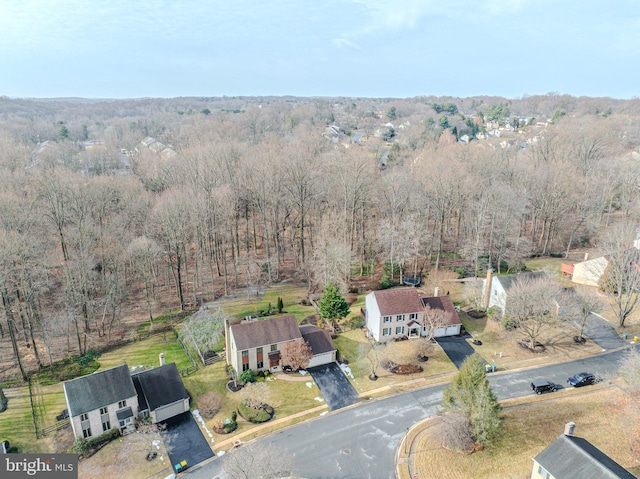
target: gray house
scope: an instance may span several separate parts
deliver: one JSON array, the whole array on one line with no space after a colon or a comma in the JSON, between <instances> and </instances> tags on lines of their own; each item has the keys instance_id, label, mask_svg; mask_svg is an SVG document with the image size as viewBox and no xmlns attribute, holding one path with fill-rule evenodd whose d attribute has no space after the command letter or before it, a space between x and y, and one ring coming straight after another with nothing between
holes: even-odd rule
<instances>
[{"instance_id":1,"label":"gray house","mask_svg":"<svg viewBox=\"0 0 640 479\"><path fill-rule=\"evenodd\" d=\"M564 433L533 459L533 467L531 479L632 479L637 477L627 470L584 438L574 436L575 423L571 422L565 426Z\"/></svg>"},{"instance_id":2,"label":"gray house","mask_svg":"<svg viewBox=\"0 0 640 479\"><path fill-rule=\"evenodd\" d=\"M175 363L161 364L160 367L131 374L126 364L64 382L64 391L74 436L90 439L110 430L117 428L124 434L135 430L135 418L143 419L150 416L152 423L160 422L185 412L189 411L189 395L185 389Z\"/></svg>"},{"instance_id":3,"label":"gray house","mask_svg":"<svg viewBox=\"0 0 640 479\"><path fill-rule=\"evenodd\" d=\"M490 269L487 274L487 278L483 282L483 306L486 310L492 307L498 307L504 313L508 304L509 296L509 289L520 281L529 280L545 277L547 273L541 272L532 272L500 276L493 276Z\"/></svg>"}]
</instances>

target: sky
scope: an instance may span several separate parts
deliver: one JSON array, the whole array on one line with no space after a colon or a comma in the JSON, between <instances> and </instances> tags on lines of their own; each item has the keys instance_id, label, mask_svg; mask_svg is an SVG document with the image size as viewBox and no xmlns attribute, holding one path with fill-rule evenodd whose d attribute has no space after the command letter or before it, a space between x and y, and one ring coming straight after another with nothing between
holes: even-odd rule
<instances>
[{"instance_id":1,"label":"sky","mask_svg":"<svg viewBox=\"0 0 640 479\"><path fill-rule=\"evenodd\" d=\"M477 95L495 95L510 98L553 92L577 96L638 97L640 88L640 0L381 0L0 0L0 94L15 98L83 97L88 98L131 98L152 97L270 95L373 97L405 98L426 95L465 97Z\"/></svg>"}]
</instances>

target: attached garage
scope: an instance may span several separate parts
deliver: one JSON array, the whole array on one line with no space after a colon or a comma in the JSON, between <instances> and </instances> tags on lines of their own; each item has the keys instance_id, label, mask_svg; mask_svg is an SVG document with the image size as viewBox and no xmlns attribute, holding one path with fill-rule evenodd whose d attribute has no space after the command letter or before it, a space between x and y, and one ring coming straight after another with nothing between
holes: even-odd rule
<instances>
[{"instance_id":1,"label":"attached garage","mask_svg":"<svg viewBox=\"0 0 640 479\"><path fill-rule=\"evenodd\" d=\"M155 411L151 413L152 421L154 423L160 422L178 415L183 413L189 411L189 407L188 400L183 400L175 403L164 406L158 407Z\"/></svg>"},{"instance_id":2,"label":"attached garage","mask_svg":"<svg viewBox=\"0 0 640 479\"><path fill-rule=\"evenodd\" d=\"M308 343L313 353L313 356L307 367L312 367L319 366L335 362L337 353L330 336L328 332L312 325L300 325L300 331L304 340Z\"/></svg>"},{"instance_id":3,"label":"attached garage","mask_svg":"<svg viewBox=\"0 0 640 479\"><path fill-rule=\"evenodd\" d=\"M189 411L189 396L183 384L175 363L172 363L132 375L133 382L138 392L140 407L140 414L145 413L150 416L154 424L160 422Z\"/></svg>"}]
</instances>

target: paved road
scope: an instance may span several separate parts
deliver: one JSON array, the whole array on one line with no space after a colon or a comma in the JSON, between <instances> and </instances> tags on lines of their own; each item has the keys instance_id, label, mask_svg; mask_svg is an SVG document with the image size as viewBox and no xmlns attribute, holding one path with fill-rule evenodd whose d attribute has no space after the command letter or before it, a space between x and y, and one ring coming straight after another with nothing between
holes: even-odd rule
<instances>
[{"instance_id":1,"label":"paved road","mask_svg":"<svg viewBox=\"0 0 640 479\"><path fill-rule=\"evenodd\" d=\"M434 415L441 401L443 386L435 386L365 403L355 407L341 410L318 419L271 434L243 447L259 447L264 443L273 444L293 458L297 474L308 479L374 479L395 478L394 463L396 450L402 438L410 426L421 420ZM494 391L500 400L532 394L529 384L532 379L540 377L565 385L567 377L581 371L589 371L605 376L612 374L616 371L618 361L624 351L615 351L585 359L533 369L493 374L489 376ZM222 470L224 456L188 474L194 479L224 478Z\"/></svg>"}]
</instances>

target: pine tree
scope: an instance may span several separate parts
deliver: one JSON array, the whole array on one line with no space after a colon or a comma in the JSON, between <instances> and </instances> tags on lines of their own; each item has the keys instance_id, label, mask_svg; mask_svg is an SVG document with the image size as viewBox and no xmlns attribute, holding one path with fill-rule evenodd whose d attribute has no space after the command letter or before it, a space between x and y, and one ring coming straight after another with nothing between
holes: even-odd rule
<instances>
[{"instance_id":1,"label":"pine tree","mask_svg":"<svg viewBox=\"0 0 640 479\"><path fill-rule=\"evenodd\" d=\"M442 406L446 411L459 411L468 419L470 428L469 432L474 441L479 444L487 444L498 433L500 426L500 420L499 416L501 408L486 376L484 361L477 353L466 359L459 372L454 378L449 386L444 390Z\"/></svg>"},{"instance_id":2,"label":"pine tree","mask_svg":"<svg viewBox=\"0 0 640 479\"><path fill-rule=\"evenodd\" d=\"M277 302L277 308L278 314L282 313L282 312L284 308L283 301L281 297L278 297Z\"/></svg>"},{"instance_id":3,"label":"pine tree","mask_svg":"<svg viewBox=\"0 0 640 479\"><path fill-rule=\"evenodd\" d=\"M329 282L325 288L324 293L318 304L319 308L319 316L323 319L328 320L344 318L349 312L349 305L345 299L340 294L338 289L334 286L332 282Z\"/></svg>"}]
</instances>

